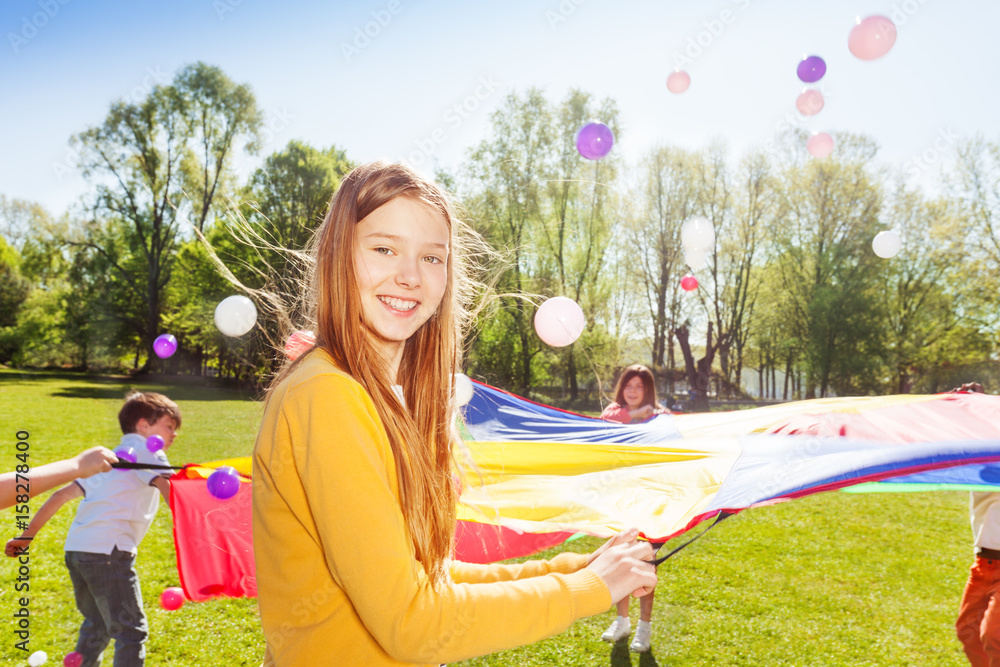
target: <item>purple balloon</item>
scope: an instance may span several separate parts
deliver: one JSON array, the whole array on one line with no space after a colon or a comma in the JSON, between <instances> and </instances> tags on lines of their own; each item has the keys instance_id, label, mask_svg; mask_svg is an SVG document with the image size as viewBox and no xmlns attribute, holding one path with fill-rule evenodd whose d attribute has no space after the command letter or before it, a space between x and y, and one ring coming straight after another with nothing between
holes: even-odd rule
<instances>
[{"instance_id":1,"label":"purple balloon","mask_svg":"<svg viewBox=\"0 0 1000 667\"><path fill-rule=\"evenodd\" d=\"M146 444L147 450L152 453L155 453L163 449L165 445L164 439L158 435L154 434L147 437Z\"/></svg>"},{"instance_id":2,"label":"purple balloon","mask_svg":"<svg viewBox=\"0 0 1000 667\"><path fill-rule=\"evenodd\" d=\"M826 65L824 60L820 56L813 55L805 58L800 62L797 68L797 75L804 83L813 83L820 80L826 74Z\"/></svg>"},{"instance_id":3,"label":"purple balloon","mask_svg":"<svg viewBox=\"0 0 1000 667\"><path fill-rule=\"evenodd\" d=\"M578 132L576 138L576 147L581 156L589 160L600 160L610 152L615 138L610 128L603 123L593 122L582 127Z\"/></svg>"},{"instance_id":4,"label":"purple balloon","mask_svg":"<svg viewBox=\"0 0 1000 667\"><path fill-rule=\"evenodd\" d=\"M177 340L172 334L162 334L154 340L153 349L157 356L164 359L170 357L176 352L177 346Z\"/></svg>"},{"instance_id":5,"label":"purple balloon","mask_svg":"<svg viewBox=\"0 0 1000 667\"><path fill-rule=\"evenodd\" d=\"M114 453L120 461L127 461L131 463L137 463L137 457L133 448L131 447L120 447L113 451Z\"/></svg>"},{"instance_id":6,"label":"purple balloon","mask_svg":"<svg viewBox=\"0 0 1000 667\"><path fill-rule=\"evenodd\" d=\"M232 466L221 466L210 475L207 481L207 488L209 493L214 497L221 500L230 498L237 494L241 485L239 474Z\"/></svg>"}]
</instances>

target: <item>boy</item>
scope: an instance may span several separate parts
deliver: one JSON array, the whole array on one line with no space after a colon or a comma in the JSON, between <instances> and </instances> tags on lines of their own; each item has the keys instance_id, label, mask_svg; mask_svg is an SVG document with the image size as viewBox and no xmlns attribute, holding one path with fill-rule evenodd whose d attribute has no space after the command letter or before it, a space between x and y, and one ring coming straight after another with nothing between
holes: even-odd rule
<instances>
[{"instance_id":1,"label":"boy","mask_svg":"<svg viewBox=\"0 0 1000 667\"><path fill-rule=\"evenodd\" d=\"M5 551L8 556L19 555L45 523L69 500L83 496L65 542L65 561L73 584L77 607L84 617L75 650L83 656L82 667L92 667L100 664L102 654L111 639L115 640L115 667L143 666L148 630L135 563L137 548L156 515L160 494L169 504L169 481L157 470L119 469L73 482L55 492L40 508L24 533L8 542ZM131 447L139 463L169 465L163 450L152 454L145 444L150 435L162 436L165 451L172 443L182 420L177 405L167 397L157 393L147 392L128 395L118 415L123 434L120 447Z\"/></svg>"}]
</instances>

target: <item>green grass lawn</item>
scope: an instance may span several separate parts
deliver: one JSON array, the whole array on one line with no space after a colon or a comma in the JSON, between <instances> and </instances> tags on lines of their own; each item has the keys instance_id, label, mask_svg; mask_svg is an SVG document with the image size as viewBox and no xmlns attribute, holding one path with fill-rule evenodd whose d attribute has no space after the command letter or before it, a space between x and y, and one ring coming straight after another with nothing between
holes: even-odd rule
<instances>
[{"instance_id":1,"label":"green grass lawn","mask_svg":"<svg viewBox=\"0 0 1000 667\"><path fill-rule=\"evenodd\" d=\"M772 507L750 510L730 519L659 568L652 652L642 657L598 640L613 617L614 611L576 623L564 634L528 647L461 663L468 666L495 665L768 665L966 665L952 627L971 557L966 494L959 492L881 494L823 494ZM0 371L0 470L15 467L15 432L29 431L31 462L35 465L70 456L97 443L114 448L120 438L116 416L129 381L56 374ZM139 550L138 566L150 628L147 665L259 665L264 648L254 600L213 600L165 613L156 602L163 588L178 584L169 510L161 503L159 514ZM168 456L175 465L250 454L262 406L240 392L185 383L134 386L164 392L179 403L185 421ZM31 651L44 650L55 665L74 647L79 620L62 557L63 540L76 504L65 507L37 538L31 552ZM15 560L0 559L1 664L25 665L27 656L14 648ZM591 550L601 542L586 537L542 554ZM16 534L12 510L0 514L8 536ZM638 620L638 602L632 602L633 628ZM43 503L45 494L31 501L32 511ZM108 650L103 665L112 665L112 651Z\"/></svg>"}]
</instances>

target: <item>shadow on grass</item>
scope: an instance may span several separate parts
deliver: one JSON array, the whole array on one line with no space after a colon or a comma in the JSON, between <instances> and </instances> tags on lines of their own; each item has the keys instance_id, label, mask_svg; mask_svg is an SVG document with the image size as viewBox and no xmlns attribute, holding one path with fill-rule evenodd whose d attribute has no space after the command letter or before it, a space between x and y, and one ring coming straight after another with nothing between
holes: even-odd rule
<instances>
[{"instance_id":1,"label":"shadow on grass","mask_svg":"<svg viewBox=\"0 0 1000 667\"><path fill-rule=\"evenodd\" d=\"M50 382L55 385L50 395L56 398L122 400L130 389L161 392L174 400L187 401L212 401L255 400L260 397L260 392L248 388L235 386L224 380L191 376L176 376L154 375L136 377L97 375L60 371L0 371L0 384L26 382ZM79 384L66 384L67 380Z\"/></svg>"},{"instance_id":2,"label":"shadow on grass","mask_svg":"<svg viewBox=\"0 0 1000 667\"><path fill-rule=\"evenodd\" d=\"M610 662L611 667L633 667L632 656L629 649L629 637L615 643L611 651ZM653 655L652 651L642 653L638 653L638 667L659 667L659 664Z\"/></svg>"}]
</instances>

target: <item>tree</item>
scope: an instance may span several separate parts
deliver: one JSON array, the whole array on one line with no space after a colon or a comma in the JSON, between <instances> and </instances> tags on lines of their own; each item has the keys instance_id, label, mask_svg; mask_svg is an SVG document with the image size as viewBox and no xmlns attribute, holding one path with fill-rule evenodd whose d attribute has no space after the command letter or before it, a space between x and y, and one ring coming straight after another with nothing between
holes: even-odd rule
<instances>
[{"instance_id":1,"label":"tree","mask_svg":"<svg viewBox=\"0 0 1000 667\"><path fill-rule=\"evenodd\" d=\"M172 273L182 220L191 212L195 226L202 227L239 141L245 141L247 149L253 149L261 116L247 86L234 86L219 69L200 63L183 68L170 86L156 86L141 103L115 102L103 124L74 136L84 174L95 181L95 195L92 205L94 219L83 234L68 241L98 253L116 278L112 286L123 291L117 300L129 306L118 315L142 343L147 355L146 370L155 357L151 354L153 340L161 331L162 297ZM191 200L184 190L200 183Z\"/></svg>"}]
</instances>

